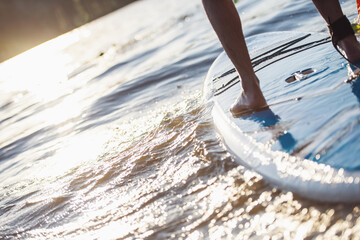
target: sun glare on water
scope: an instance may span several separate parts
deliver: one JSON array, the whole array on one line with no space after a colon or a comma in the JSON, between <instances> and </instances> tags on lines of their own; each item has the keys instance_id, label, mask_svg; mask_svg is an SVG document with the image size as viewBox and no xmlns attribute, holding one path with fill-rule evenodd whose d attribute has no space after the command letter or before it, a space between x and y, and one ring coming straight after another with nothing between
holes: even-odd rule
<instances>
[{"instance_id":1,"label":"sun glare on water","mask_svg":"<svg viewBox=\"0 0 360 240\"><path fill-rule=\"evenodd\" d=\"M0 140L1 149L17 139L26 139L37 132L56 127L55 131L59 135L55 143L42 140L55 133L47 133L27 142L37 146L40 142L42 147L33 147L32 151L34 156L43 154L47 151L57 153L50 159L46 159L45 164L46 173L42 171L37 171L32 174L45 175L53 175L67 170L85 160L96 157L99 150L106 139L105 133L99 137L89 132L85 134L73 131L77 121L82 115L89 102L86 90L73 94L75 83L67 77L72 70L77 67L75 60L78 56L72 56L65 51L68 47L92 35L85 27L65 34L29 50L0 64L0 105L11 101L11 108L3 113L3 119L10 119L2 126L4 130ZM20 162L28 158L21 153L16 157ZM22 151L22 145L16 151Z\"/></svg>"},{"instance_id":2,"label":"sun glare on water","mask_svg":"<svg viewBox=\"0 0 360 240\"><path fill-rule=\"evenodd\" d=\"M71 56L65 54L63 50L72 44L80 40L82 36L91 34L84 29L76 30L58 37L45 43L35 47L1 64L0 69L1 76L0 81L2 91L14 92L19 91L25 91L35 95L39 100L46 101L54 99L68 91L62 84L68 80L67 76L69 69L69 64L73 60Z\"/></svg>"}]
</instances>

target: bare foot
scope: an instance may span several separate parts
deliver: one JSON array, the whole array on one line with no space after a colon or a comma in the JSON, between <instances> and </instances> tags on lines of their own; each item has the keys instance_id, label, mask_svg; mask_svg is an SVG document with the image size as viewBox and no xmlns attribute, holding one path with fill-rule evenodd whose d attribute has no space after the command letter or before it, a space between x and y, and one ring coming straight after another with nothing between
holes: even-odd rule
<instances>
[{"instance_id":1,"label":"bare foot","mask_svg":"<svg viewBox=\"0 0 360 240\"><path fill-rule=\"evenodd\" d=\"M343 39L338 42L338 46L340 50L349 61L354 64L360 62L360 44L357 40L355 36L351 35Z\"/></svg>"},{"instance_id":2,"label":"bare foot","mask_svg":"<svg viewBox=\"0 0 360 240\"><path fill-rule=\"evenodd\" d=\"M242 91L238 98L236 100L231 107L230 110L233 115L237 117L249 114L255 111L262 110L266 108L267 108L267 104L262 92L258 84L257 84L252 88L247 89L247 91Z\"/></svg>"}]
</instances>

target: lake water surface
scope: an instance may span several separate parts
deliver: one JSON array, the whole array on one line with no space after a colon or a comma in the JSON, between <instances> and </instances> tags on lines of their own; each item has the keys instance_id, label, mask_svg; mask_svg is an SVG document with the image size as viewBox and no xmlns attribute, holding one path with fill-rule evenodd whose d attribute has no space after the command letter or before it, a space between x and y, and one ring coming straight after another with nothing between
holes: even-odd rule
<instances>
[{"instance_id":1,"label":"lake water surface","mask_svg":"<svg viewBox=\"0 0 360 240\"><path fill-rule=\"evenodd\" d=\"M0 239L243 239L360 239L360 205L328 204L312 201L285 191L275 189L254 172L236 164L216 134L210 114L210 106L202 99L202 84L208 69L222 49L208 22L200 1L188 0L142 0L26 52L0 65ZM326 26L311 1L275 0L256 1L240 0L237 7L241 15L246 36L275 31L299 31L326 32ZM342 1L343 11L352 20L356 15L355 1Z\"/></svg>"}]
</instances>

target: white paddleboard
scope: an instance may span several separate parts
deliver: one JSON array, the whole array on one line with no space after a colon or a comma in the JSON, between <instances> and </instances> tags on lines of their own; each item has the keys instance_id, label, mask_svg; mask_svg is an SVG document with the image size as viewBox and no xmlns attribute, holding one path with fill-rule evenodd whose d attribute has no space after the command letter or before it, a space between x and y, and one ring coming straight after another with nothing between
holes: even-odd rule
<instances>
[{"instance_id":1,"label":"white paddleboard","mask_svg":"<svg viewBox=\"0 0 360 240\"><path fill-rule=\"evenodd\" d=\"M213 102L212 116L217 130L223 141L238 163L247 166L260 174L266 180L280 189L287 190L308 198L329 202L360 202L360 78L350 83L345 82L348 76L346 62L334 49L327 34L290 32L275 32L262 34L248 38L247 43L255 71L260 80L261 86L270 109L240 117L234 117L229 110L241 90L240 81L230 61L225 53L220 54L209 70L204 83L204 96Z\"/></svg>"}]
</instances>

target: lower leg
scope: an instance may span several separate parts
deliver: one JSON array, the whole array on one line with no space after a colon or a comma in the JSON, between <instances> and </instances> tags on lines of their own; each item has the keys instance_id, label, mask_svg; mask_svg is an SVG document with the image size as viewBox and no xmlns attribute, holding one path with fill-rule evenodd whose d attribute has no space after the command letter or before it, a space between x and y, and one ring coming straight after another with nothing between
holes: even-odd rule
<instances>
[{"instance_id":1,"label":"lower leg","mask_svg":"<svg viewBox=\"0 0 360 240\"><path fill-rule=\"evenodd\" d=\"M318 11L327 23L328 24L334 22L339 19L343 16L343 13L340 4L338 0L313 0L313 2L316 7Z\"/></svg>"},{"instance_id":2,"label":"lower leg","mask_svg":"<svg viewBox=\"0 0 360 240\"><path fill-rule=\"evenodd\" d=\"M313 2L316 7L321 15L327 23L329 25L330 25L342 17L343 15L340 4L338 0L313 0ZM360 45L355 36L354 35L350 35L345 38L341 40L337 43L338 47L347 59L352 62L355 63L360 61Z\"/></svg>"},{"instance_id":3,"label":"lower leg","mask_svg":"<svg viewBox=\"0 0 360 240\"><path fill-rule=\"evenodd\" d=\"M232 113L237 113L251 109L263 107L266 103L265 99L260 89L258 77L257 79L251 63L244 37L240 18L232 0L202 0L206 13L225 51L235 67L240 77L243 90L231 109Z\"/></svg>"}]
</instances>

